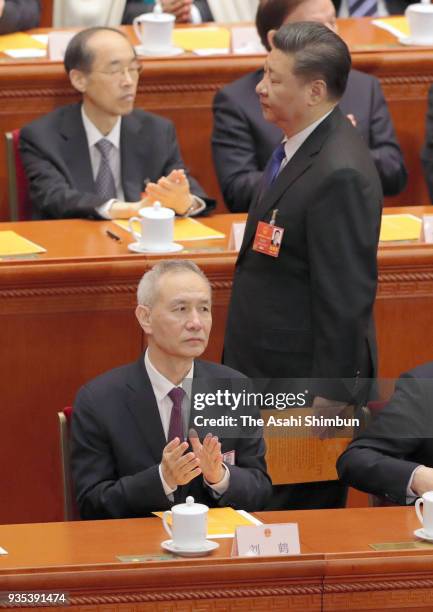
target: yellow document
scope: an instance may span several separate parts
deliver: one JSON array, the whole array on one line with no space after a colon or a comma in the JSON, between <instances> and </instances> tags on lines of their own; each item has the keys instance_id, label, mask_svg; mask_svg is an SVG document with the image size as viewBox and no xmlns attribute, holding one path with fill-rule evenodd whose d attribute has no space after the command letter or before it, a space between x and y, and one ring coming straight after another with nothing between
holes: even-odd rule
<instances>
[{"instance_id":1,"label":"yellow document","mask_svg":"<svg viewBox=\"0 0 433 612\"><path fill-rule=\"evenodd\" d=\"M208 514L208 528L207 533L208 537L234 537L236 527L246 525L248 526L262 524L258 519L256 519L248 513L244 511L237 511L229 507L225 507L223 508L210 508ZM153 514L162 519L163 512L154 512Z\"/></svg>"},{"instance_id":2,"label":"yellow document","mask_svg":"<svg viewBox=\"0 0 433 612\"><path fill-rule=\"evenodd\" d=\"M173 31L173 44L188 51L193 51L199 49L216 49L229 50L230 46L230 33L228 29L220 27L212 27L193 28L178 28Z\"/></svg>"},{"instance_id":3,"label":"yellow document","mask_svg":"<svg viewBox=\"0 0 433 612\"><path fill-rule=\"evenodd\" d=\"M181 218L175 219L174 234L174 241L190 241L216 239L220 239L225 238L225 234L213 229L194 219L190 218ZM129 225L127 220L117 220L114 223L123 229L129 231ZM140 224L134 220L133 225L134 230L138 233L140 233Z\"/></svg>"},{"instance_id":4,"label":"yellow document","mask_svg":"<svg viewBox=\"0 0 433 612\"><path fill-rule=\"evenodd\" d=\"M46 249L24 238L13 231L6 230L8 231L0 231L0 257L19 255L34 254L46 252Z\"/></svg>"},{"instance_id":5,"label":"yellow document","mask_svg":"<svg viewBox=\"0 0 433 612\"><path fill-rule=\"evenodd\" d=\"M381 28L389 32L399 38L411 35L408 22L406 16L392 16L382 18L374 19L372 23L376 26Z\"/></svg>"},{"instance_id":6,"label":"yellow document","mask_svg":"<svg viewBox=\"0 0 433 612\"><path fill-rule=\"evenodd\" d=\"M40 42L28 34L20 32L12 34L4 35L0 36L0 51L2 52L11 49L46 49L46 45Z\"/></svg>"},{"instance_id":7,"label":"yellow document","mask_svg":"<svg viewBox=\"0 0 433 612\"><path fill-rule=\"evenodd\" d=\"M395 241L419 240L422 227L422 219L411 214L390 214L382 216L382 222L379 240L382 242Z\"/></svg>"}]
</instances>

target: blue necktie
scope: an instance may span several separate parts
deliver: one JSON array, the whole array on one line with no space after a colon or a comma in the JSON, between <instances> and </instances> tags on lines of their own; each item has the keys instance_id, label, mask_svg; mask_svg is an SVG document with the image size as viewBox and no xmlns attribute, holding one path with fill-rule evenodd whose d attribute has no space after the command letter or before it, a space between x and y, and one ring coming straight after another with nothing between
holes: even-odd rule
<instances>
[{"instance_id":1,"label":"blue necktie","mask_svg":"<svg viewBox=\"0 0 433 612\"><path fill-rule=\"evenodd\" d=\"M268 162L265 168L262 179L262 191L266 190L271 186L278 176L282 161L285 157L285 144L283 141L273 152L271 157Z\"/></svg>"},{"instance_id":2,"label":"blue necktie","mask_svg":"<svg viewBox=\"0 0 433 612\"><path fill-rule=\"evenodd\" d=\"M117 197L114 178L109 163L109 155L111 150L114 145L107 139L100 139L95 145L101 155L101 159L97 175L95 181L96 190L98 195L99 195L106 201Z\"/></svg>"}]
</instances>

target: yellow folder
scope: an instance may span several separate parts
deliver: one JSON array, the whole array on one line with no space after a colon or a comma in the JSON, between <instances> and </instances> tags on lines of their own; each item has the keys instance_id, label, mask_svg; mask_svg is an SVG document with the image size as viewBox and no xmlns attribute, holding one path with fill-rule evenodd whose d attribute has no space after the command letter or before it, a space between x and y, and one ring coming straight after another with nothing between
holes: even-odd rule
<instances>
[{"instance_id":1,"label":"yellow folder","mask_svg":"<svg viewBox=\"0 0 433 612\"><path fill-rule=\"evenodd\" d=\"M209 227L195 219L189 218L181 218L175 219L174 236L174 241L190 241L216 239L221 239L225 237L225 234ZM129 231L129 225L127 220L118 220L114 223L125 230ZM133 229L138 233L140 233L140 223L133 221Z\"/></svg>"},{"instance_id":2,"label":"yellow folder","mask_svg":"<svg viewBox=\"0 0 433 612\"><path fill-rule=\"evenodd\" d=\"M261 523L255 519L246 512L241 511L237 511L229 507L225 507L221 508L210 508L208 514L208 528L207 533L209 537L233 537L235 533L236 527L245 525L249 526L259 524ZM164 512L154 512L153 514L162 519L163 513Z\"/></svg>"},{"instance_id":3,"label":"yellow folder","mask_svg":"<svg viewBox=\"0 0 433 612\"><path fill-rule=\"evenodd\" d=\"M374 19L373 24L379 27L388 31L398 37L409 36L410 34L410 30L407 18L404 16L391 16L387 17Z\"/></svg>"},{"instance_id":4,"label":"yellow folder","mask_svg":"<svg viewBox=\"0 0 433 612\"><path fill-rule=\"evenodd\" d=\"M20 255L34 254L46 252L46 249L30 241L13 231L5 230L7 231L0 231L0 257Z\"/></svg>"},{"instance_id":5,"label":"yellow folder","mask_svg":"<svg viewBox=\"0 0 433 612\"><path fill-rule=\"evenodd\" d=\"M382 222L379 240L382 242L395 241L419 240L422 227L422 219L411 214L390 214L382 216Z\"/></svg>"},{"instance_id":6,"label":"yellow folder","mask_svg":"<svg viewBox=\"0 0 433 612\"><path fill-rule=\"evenodd\" d=\"M28 34L20 32L12 34L4 35L0 36L0 51L3 52L10 49L45 49L47 45L45 45Z\"/></svg>"},{"instance_id":7,"label":"yellow folder","mask_svg":"<svg viewBox=\"0 0 433 612\"><path fill-rule=\"evenodd\" d=\"M188 51L193 51L199 49L216 49L229 50L230 46L230 33L228 29L220 27L214 27L193 28L177 28L173 33L173 44Z\"/></svg>"}]
</instances>

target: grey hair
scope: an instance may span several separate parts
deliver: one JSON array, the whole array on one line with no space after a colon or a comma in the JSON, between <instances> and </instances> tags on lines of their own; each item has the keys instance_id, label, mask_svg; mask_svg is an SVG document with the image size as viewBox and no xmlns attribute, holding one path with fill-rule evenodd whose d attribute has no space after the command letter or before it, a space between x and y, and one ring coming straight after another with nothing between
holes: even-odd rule
<instances>
[{"instance_id":1,"label":"grey hair","mask_svg":"<svg viewBox=\"0 0 433 612\"><path fill-rule=\"evenodd\" d=\"M189 260L166 260L155 264L150 270L145 273L138 284L137 293L137 304L151 307L154 305L158 289L158 282L163 275L170 273L179 273L187 271L195 273L203 279L211 289L209 280L200 268L193 262Z\"/></svg>"},{"instance_id":2,"label":"grey hair","mask_svg":"<svg viewBox=\"0 0 433 612\"><path fill-rule=\"evenodd\" d=\"M280 51L294 56L294 66L293 71L296 76L307 80L319 78L325 80L329 99L338 100L342 97L346 87L348 75L351 68L351 58L349 50L346 44L337 34L321 23L313 22L298 22L282 25L272 40L274 47Z\"/></svg>"}]
</instances>

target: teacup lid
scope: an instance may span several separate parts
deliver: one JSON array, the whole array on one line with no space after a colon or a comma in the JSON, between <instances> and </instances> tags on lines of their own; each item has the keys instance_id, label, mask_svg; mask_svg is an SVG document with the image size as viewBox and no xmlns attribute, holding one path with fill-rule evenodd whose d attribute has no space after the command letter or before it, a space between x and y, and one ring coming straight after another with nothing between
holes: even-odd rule
<instances>
[{"instance_id":1,"label":"teacup lid","mask_svg":"<svg viewBox=\"0 0 433 612\"><path fill-rule=\"evenodd\" d=\"M433 14L433 4L428 0L421 0L421 3L412 4L408 5L405 12L406 14L415 13L421 13L424 15L429 14Z\"/></svg>"},{"instance_id":2,"label":"teacup lid","mask_svg":"<svg viewBox=\"0 0 433 612\"><path fill-rule=\"evenodd\" d=\"M184 515L197 515L206 513L209 509L207 505L196 503L194 502L194 498L191 496L186 497L186 503L176 505L172 509L173 512Z\"/></svg>"},{"instance_id":3,"label":"teacup lid","mask_svg":"<svg viewBox=\"0 0 433 612\"><path fill-rule=\"evenodd\" d=\"M156 201L152 207L145 207L139 210L140 216L150 219L168 219L174 217L174 211L171 209L163 207L160 202Z\"/></svg>"}]
</instances>

